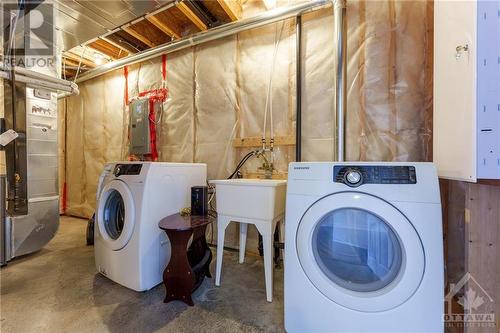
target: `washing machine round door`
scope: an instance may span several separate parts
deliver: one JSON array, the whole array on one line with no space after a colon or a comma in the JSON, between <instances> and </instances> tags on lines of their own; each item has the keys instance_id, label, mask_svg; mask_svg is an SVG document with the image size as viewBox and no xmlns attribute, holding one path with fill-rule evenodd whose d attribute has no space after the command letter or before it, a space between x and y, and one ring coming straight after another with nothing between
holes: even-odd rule
<instances>
[{"instance_id":1,"label":"washing machine round door","mask_svg":"<svg viewBox=\"0 0 500 333\"><path fill-rule=\"evenodd\" d=\"M135 207L131 191L123 181L117 180L111 180L103 189L99 199L96 217L100 234L107 247L113 250L120 250L127 244L131 237L133 231L135 219Z\"/></svg>"},{"instance_id":2,"label":"washing machine round door","mask_svg":"<svg viewBox=\"0 0 500 333\"><path fill-rule=\"evenodd\" d=\"M298 227L296 242L297 253L301 266L311 282L325 297L349 309L366 312L377 312L389 310L402 304L412 296L420 285L425 270L425 260L423 247L419 236L412 224L399 210L389 203L372 195L356 192L343 192L326 196L312 205L303 216Z\"/></svg>"}]
</instances>

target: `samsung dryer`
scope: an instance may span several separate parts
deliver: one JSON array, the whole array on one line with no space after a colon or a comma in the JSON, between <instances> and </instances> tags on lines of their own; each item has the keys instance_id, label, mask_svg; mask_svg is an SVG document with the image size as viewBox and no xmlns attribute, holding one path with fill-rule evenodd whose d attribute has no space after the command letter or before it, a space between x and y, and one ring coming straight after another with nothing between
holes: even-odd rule
<instances>
[{"instance_id":1,"label":"samsung dryer","mask_svg":"<svg viewBox=\"0 0 500 333\"><path fill-rule=\"evenodd\" d=\"M443 242L440 195L437 173L433 164L429 163L332 163L290 163L286 205L285 242L285 328L288 333L301 332L355 333L364 332L413 332L432 333L443 332L444 286Z\"/></svg>"},{"instance_id":2,"label":"samsung dryer","mask_svg":"<svg viewBox=\"0 0 500 333\"><path fill-rule=\"evenodd\" d=\"M177 213L183 208L190 206L190 190L192 186L201 186L206 184L206 164L143 162L119 162L106 164L99 181L97 194L98 198L96 214L95 238L94 242L96 267L99 272L114 281L133 290L142 291L150 289L162 281L162 275L170 257L170 244L165 234L159 229L158 224L163 217Z\"/></svg>"}]
</instances>

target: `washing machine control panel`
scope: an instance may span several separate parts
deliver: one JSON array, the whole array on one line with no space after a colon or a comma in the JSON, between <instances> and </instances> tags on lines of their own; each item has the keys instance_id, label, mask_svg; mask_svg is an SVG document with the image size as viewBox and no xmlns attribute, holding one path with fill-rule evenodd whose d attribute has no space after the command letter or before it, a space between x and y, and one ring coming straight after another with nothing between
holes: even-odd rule
<instances>
[{"instance_id":1,"label":"washing machine control panel","mask_svg":"<svg viewBox=\"0 0 500 333\"><path fill-rule=\"evenodd\" d=\"M417 184L415 167L411 166L364 166L354 165L352 166L346 165L334 167L334 182L342 183L352 187L356 187L365 184Z\"/></svg>"},{"instance_id":2,"label":"washing machine control panel","mask_svg":"<svg viewBox=\"0 0 500 333\"><path fill-rule=\"evenodd\" d=\"M142 167L142 164L117 164L114 169L113 174L117 177L121 176L122 175L139 175L141 171Z\"/></svg>"}]
</instances>

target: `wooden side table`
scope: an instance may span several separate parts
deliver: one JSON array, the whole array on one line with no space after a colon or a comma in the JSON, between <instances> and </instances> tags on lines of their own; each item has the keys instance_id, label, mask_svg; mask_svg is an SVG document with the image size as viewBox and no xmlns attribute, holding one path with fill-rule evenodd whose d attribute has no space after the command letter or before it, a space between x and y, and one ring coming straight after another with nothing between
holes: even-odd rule
<instances>
[{"instance_id":1,"label":"wooden side table","mask_svg":"<svg viewBox=\"0 0 500 333\"><path fill-rule=\"evenodd\" d=\"M201 284L205 276L211 277L209 268L212 258L212 254L207 244L205 234L207 225L215 221L214 218L207 216L182 216L178 213L164 218L159 223L159 228L165 231L171 243L171 257L168 265L163 274L163 282L166 288L166 296L164 302L167 303L174 300L180 300L191 306L194 306L191 295ZM188 249L188 242L192 235L194 239Z\"/></svg>"}]
</instances>

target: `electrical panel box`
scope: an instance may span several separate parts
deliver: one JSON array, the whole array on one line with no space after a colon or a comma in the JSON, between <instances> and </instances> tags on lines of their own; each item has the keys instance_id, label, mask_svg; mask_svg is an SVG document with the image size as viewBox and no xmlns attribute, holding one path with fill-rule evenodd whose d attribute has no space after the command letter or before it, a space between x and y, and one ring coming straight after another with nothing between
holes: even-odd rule
<instances>
[{"instance_id":1,"label":"electrical panel box","mask_svg":"<svg viewBox=\"0 0 500 333\"><path fill-rule=\"evenodd\" d=\"M132 102L129 109L130 119L130 141L129 150L130 154L141 155L149 154L151 152L150 143L150 132L149 99L137 99Z\"/></svg>"}]
</instances>

